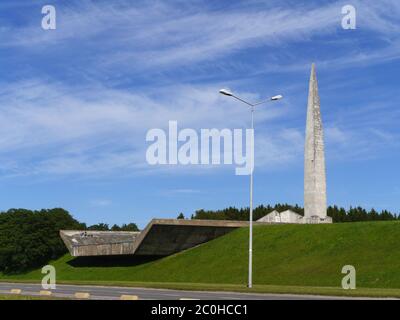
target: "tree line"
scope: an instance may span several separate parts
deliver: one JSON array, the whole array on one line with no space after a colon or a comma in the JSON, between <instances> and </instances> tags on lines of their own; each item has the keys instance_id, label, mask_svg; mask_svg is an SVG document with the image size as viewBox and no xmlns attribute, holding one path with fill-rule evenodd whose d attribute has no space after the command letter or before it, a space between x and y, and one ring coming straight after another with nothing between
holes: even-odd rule
<instances>
[{"instance_id":1,"label":"tree line","mask_svg":"<svg viewBox=\"0 0 400 320\"><path fill-rule=\"evenodd\" d=\"M332 217L333 222L337 223L346 222L369 221L400 220L400 216L387 210L378 211L374 209L367 210L359 206L357 207L351 207L348 209L334 205L327 208L327 215ZM229 207L221 210L207 210L201 209L196 211L191 217L191 219L226 220L234 220L245 221L249 219L249 207L243 208ZM255 221L263 217L274 210L281 212L287 210L291 210L303 216L304 216L304 208L297 205L281 204L277 204L273 206L269 205L261 205L253 209L253 220ZM180 213L179 217L182 218L184 214Z\"/></svg>"},{"instance_id":2,"label":"tree line","mask_svg":"<svg viewBox=\"0 0 400 320\"><path fill-rule=\"evenodd\" d=\"M36 211L21 209L11 209L5 212L0 212L0 272L7 273L15 273L47 265L50 260L56 259L65 254L67 250L59 235L59 230L78 230L131 231L137 231L138 229L135 223L125 224L121 226L115 225L109 228L107 224L101 223L95 225L89 226L74 219L66 210L59 208Z\"/></svg>"},{"instance_id":3,"label":"tree line","mask_svg":"<svg viewBox=\"0 0 400 320\"><path fill-rule=\"evenodd\" d=\"M92 225L86 228L87 230L96 231L131 231L129 232L139 231L139 229L137 225L135 223L123 224L120 226L115 224L111 227L108 226L110 225L103 223L97 223L99 224Z\"/></svg>"},{"instance_id":4,"label":"tree line","mask_svg":"<svg viewBox=\"0 0 400 320\"><path fill-rule=\"evenodd\" d=\"M35 211L22 209L11 209L5 212L0 212L0 272L7 273L19 272L43 266L51 260L56 259L65 254L67 250L59 235L59 230L88 230L111 231L138 231L137 225L133 223L112 226L102 223L89 226L74 219L67 210L59 208ZM352 207L346 210L337 206L330 206L327 212L334 222L376 221L383 220L396 220L400 219L399 215L385 210L379 212L374 209L367 210L361 207ZM222 210L197 210L190 218L195 219L230 220L249 220L249 208L240 208L230 207ZM254 220L257 220L274 210L281 212L289 209L304 216L304 209L298 205L276 204L275 206L267 205L260 205L254 209ZM180 220L185 218L182 212L179 216Z\"/></svg>"}]
</instances>

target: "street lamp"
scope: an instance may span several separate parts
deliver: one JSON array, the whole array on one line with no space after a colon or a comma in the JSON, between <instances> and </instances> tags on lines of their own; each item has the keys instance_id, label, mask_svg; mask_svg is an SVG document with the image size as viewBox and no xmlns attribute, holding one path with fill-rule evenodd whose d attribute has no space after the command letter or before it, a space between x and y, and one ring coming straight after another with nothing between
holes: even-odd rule
<instances>
[{"instance_id":1,"label":"street lamp","mask_svg":"<svg viewBox=\"0 0 400 320\"><path fill-rule=\"evenodd\" d=\"M254 163L254 159L251 159L253 164L250 177L250 206L249 229L249 260L248 283L248 287L252 289L252 258L253 236L253 179ZM226 89L220 89L220 94L227 96L232 97L251 107L251 128L254 133L254 110L255 106L261 105L261 104L273 101L277 101L283 98L282 94L274 96L267 100L261 101L257 103L251 103L233 94L230 90ZM254 146L252 146L252 150L254 150Z\"/></svg>"}]
</instances>

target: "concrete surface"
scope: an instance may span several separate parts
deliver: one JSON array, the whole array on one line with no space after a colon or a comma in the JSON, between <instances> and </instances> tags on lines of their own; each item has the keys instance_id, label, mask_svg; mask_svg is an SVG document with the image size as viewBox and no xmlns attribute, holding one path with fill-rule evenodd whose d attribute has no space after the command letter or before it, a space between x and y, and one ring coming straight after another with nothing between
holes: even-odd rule
<instances>
[{"instance_id":1,"label":"concrete surface","mask_svg":"<svg viewBox=\"0 0 400 320\"><path fill-rule=\"evenodd\" d=\"M79 256L93 256L116 255L124 255L131 254L135 240L140 233L141 232L115 232L93 231L60 231L60 235L71 255L76 257Z\"/></svg>"},{"instance_id":2,"label":"concrete surface","mask_svg":"<svg viewBox=\"0 0 400 320\"><path fill-rule=\"evenodd\" d=\"M318 85L316 73L315 64L312 64L311 77L310 75L307 114L305 152L304 177L304 204L305 216L304 214L305 223L325 223L333 221L327 215L326 175L325 166L324 139L322 122L321 118L320 99L318 91Z\"/></svg>"},{"instance_id":3,"label":"concrete surface","mask_svg":"<svg viewBox=\"0 0 400 320\"><path fill-rule=\"evenodd\" d=\"M153 219L142 232L110 232L61 230L59 234L73 257L86 256L128 255L138 255L167 256L198 245L224 235L240 227L248 227L249 223L245 221L196 220L162 219ZM255 222L254 225L265 225L271 223Z\"/></svg>"},{"instance_id":4,"label":"concrete surface","mask_svg":"<svg viewBox=\"0 0 400 320\"><path fill-rule=\"evenodd\" d=\"M290 224L299 224L304 223L304 221L303 216L297 213L290 210L288 210L281 212L276 211L278 210L273 210L273 211L261 218L262 219L256 220L259 222L272 222Z\"/></svg>"}]
</instances>

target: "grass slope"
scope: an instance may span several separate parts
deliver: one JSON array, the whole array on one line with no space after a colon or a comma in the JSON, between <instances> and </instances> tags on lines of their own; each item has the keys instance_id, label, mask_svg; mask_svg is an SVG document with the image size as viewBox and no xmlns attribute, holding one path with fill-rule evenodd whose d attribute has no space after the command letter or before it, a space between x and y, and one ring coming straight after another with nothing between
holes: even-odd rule
<instances>
[{"instance_id":1,"label":"grass slope","mask_svg":"<svg viewBox=\"0 0 400 320\"><path fill-rule=\"evenodd\" d=\"M258 226L254 228L254 283L266 288L280 286L323 287L340 287L342 277L341 270L344 265L354 265L357 271L357 286L367 288L400 288L400 252L399 248L400 230L400 222L364 222L326 225L284 225ZM197 247L175 255L157 260L147 261L136 257L115 259L111 264L111 259L75 259L68 255L50 263L57 269L57 281L72 281L84 283L92 282L113 284L142 283L179 283L185 289L184 283L210 284L207 288L214 285L217 290L220 284L228 284L232 290L247 282L248 229L244 228ZM37 281L43 277L39 269L28 273L17 275L0 275L0 280L26 280Z\"/></svg>"}]
</instances>

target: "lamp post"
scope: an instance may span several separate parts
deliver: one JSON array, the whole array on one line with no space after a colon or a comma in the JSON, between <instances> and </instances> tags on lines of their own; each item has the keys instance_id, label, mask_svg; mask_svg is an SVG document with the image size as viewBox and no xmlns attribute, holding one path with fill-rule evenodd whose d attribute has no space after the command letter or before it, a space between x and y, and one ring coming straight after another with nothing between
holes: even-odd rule
<instances>
[{"instance_id":1,"label":"lamp post","mask_svg":"<svg viewBox=\"0 0 400 320\"><path fill-rule=\"evenodd\" d=\"M254 163L254 159L251 159L253 165L250 176L250 205L249 228L249 259L248 282L248 287L252 289L252 258L253 236L253 179ZM251 103L235 95L230 91L226 89L222 89L218 92L226 96L232 97L238 100L247 105L251 107L251 128L254 133L254 111L255 107L264 103L275 101L282 99L283 97L282 95L278 95L274 96L267 100L262 101L257 103ZM252 147L252 154L254 154L254 144Z\"/></svg>"}]
</instances>

